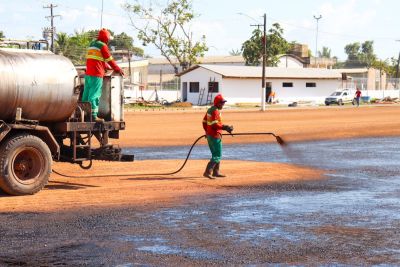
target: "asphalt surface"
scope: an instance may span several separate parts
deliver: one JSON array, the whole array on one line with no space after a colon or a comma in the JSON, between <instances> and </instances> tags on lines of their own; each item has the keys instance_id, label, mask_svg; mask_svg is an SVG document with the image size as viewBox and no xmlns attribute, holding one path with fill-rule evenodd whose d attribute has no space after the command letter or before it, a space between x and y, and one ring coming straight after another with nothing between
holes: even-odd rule
<instances>
[{"instance_id":1,"label":"asphalt surface","mask_svg":"<svg viewBox=\"0 0 400 267\"><path fill-rule=\"evenodd\" d=\"M9 212L0 214L0 265L7 266L192 266L219 265L356 265L400 265L400 169L399 138L364 138L335 141L308 142L293 144L283 151L276 144L258 145L225 146L223 158L236 159L238 154L248 160L285 162L323 169L328 179L318 181L271 184L260 186L246 186L234 188L227 193L187 198L178 205L159 203L148 204L138 207L50 212L44 213ZM161 148L155 156L154 149L144 149L140 151L144 158L168 158L180 149L179 147ZM198 147L194 157L207 157L206 147ZM185 157L183 153L176 158Z\"/></svg>"}]
</instances>

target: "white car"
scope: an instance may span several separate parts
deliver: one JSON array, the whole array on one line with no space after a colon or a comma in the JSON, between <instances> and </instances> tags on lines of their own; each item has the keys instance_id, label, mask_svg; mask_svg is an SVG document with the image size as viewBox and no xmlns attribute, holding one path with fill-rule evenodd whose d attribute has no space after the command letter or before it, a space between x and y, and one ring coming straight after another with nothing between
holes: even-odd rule
<instances>
[{"instance_id":1,"label":"white car","mask_svg":"<svg viewBox=\"0 0 400 267\"><path fill-rule=\"evenodd\" d=\"M350 103L352 102L354 98L354 94L351 93L350 90L344 90L340 91L337 91L333 92L330 96L325 98L325 105L329 106L331 104L344 105L344 103Z\"/></svg>"}]
</instances>

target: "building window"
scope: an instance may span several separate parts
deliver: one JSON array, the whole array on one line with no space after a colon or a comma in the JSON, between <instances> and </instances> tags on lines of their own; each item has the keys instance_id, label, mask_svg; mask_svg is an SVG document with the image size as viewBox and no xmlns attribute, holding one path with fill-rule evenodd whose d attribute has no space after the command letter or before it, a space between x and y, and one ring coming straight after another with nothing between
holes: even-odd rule
<instances>
[{"instance_id":1,"label":"building window","mask_svg":"<svg viewBox=\"0 0 400 267\"><path fill-rule=\"evenodd\" d=\"M283 82L282 85L284 87L293 87L293 83L291 82Z\"/></svg>"},{"instance_id":2,"label":"building window","mask_svg":"<svg viewBox=\"0 0 400 267\"><path fill-rule=\"evenodd\" d=\"M219 92L219 83L217 82L209 82L208 85L208 92L217 93Z\"/></svg>"},{"instance_id":3,"label":"building window","mask_svg":"<svg viewBox=\"0 0 400 267\"><path fill-rule=\"evenodd\" d=\"M316 87L316 83L314 82L307 82L306 85L306 87Z\"/></svg>"},{"instance_id":4,"label":"building window","mask_svg":"<svg viewBox=\"0 0 400 267\"><path fill-rule=\"evenodd\" d=\"M189 92L192 93L198 93L199 91L199 82L190 82L189 85Z\"/></svg>"}]
</instances>

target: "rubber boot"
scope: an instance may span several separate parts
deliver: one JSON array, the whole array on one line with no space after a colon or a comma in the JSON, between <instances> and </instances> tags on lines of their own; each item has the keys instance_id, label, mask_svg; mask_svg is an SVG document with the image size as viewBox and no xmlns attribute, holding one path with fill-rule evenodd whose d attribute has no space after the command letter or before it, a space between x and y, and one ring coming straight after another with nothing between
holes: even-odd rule
<instances>
[{"instance_id":1,"label":"rubber boot","mask_svg":"<svg viewBox=\"0 0 400 267\"><path fill-rule=\"evenodd\" d=\"M210 179L214 179L216 178L211 175L216 163L211 161L207 164L204 174L203 175L203 176Z\"/></svg>"},{"instance_id":2,"label":"rubber boot","mask_svg":"<svg viewBox=\"0 0 400 267\"><path fill-rule=\"evenodd\" d=\"M219 172L220 164L221 163L218 163L214 166L213 171L213 177L219 177L223 178L221 177L227 177Z\"/></svg>"}]
</instances>

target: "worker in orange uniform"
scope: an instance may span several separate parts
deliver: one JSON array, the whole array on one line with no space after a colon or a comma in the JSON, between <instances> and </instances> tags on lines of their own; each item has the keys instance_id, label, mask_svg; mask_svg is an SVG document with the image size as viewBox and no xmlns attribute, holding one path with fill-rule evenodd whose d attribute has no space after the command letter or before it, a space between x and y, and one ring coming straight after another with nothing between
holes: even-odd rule
<instances>
[{"instance_id":1,"label":"worker in orange uniform","mask_svg":"<svg viewBox=\"0 0 400 267\"><path fill-rule=\"evenodd\" d=\"M206 136L208 143L212 156L211 160L208 163L203 176L213 180L217 177L226 177L219 172L222 153L222 129L230 133L233 131L233 126L224 125L222 124L221 111L226 101L220 93L214 99L214 105L209 108L203 119L203 127L206 132Z\"/></svg>"},{"instance_id":2,"label":"worker in orange uniform","mask_svg":"<svg viewBox=\"0 0 400 267\"><path fill-rule=\"evenodd\" d=\"M112 38L108 30L103 28L98 32L98 38L90 43L87 53L86 58L86 70L84 92L83 91L82 101L86 102L90 102L92 110L92 120L96 122L103 122L104 120L98 117L99 105L100 99L102 92L103 79L106 70L111 69L123 75L124 74L120 67L116 64L113 58L110 53L109 49L107 45Z\"/></svg>"},{"instance_id":3,"label":"worker in orange uniform","mask_svg":"<svg viewBox=\"0 0 400 267\"><path fill-rule=\"evenodd\" d=\"M275 97L275 91L271 90L271 91L268 98L267 103L272 104L273 104Z\"/></svg>"}]
</instances>

